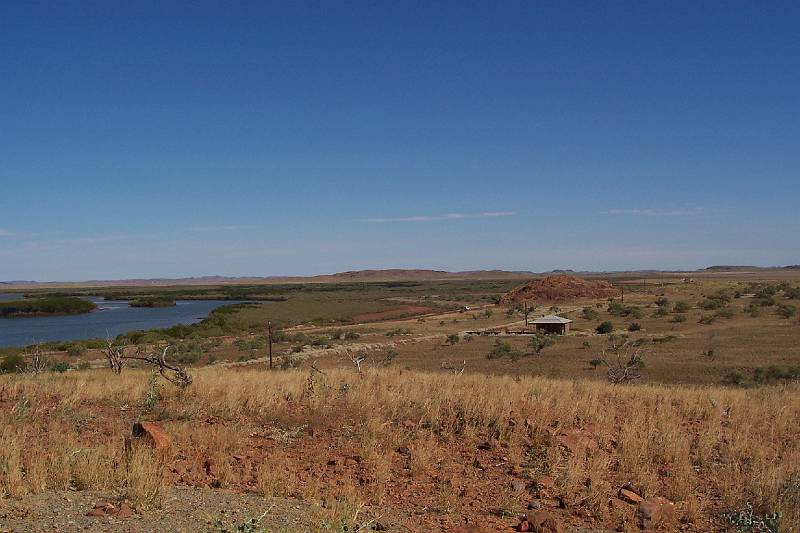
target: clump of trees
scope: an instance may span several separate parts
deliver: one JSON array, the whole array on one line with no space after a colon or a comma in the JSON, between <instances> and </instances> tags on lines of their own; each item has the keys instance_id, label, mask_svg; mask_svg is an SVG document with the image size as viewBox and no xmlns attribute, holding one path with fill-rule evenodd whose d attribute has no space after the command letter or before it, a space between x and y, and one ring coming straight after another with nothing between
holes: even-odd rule
<instances>
[{"instance_id":1,"label":"clump of trees","mask_svg":"<svg viewBox=\"0 0 800 533\"><path fill-rule=\"evenodd\" d=\"M96 309L95 304L82 298L65 296L46 297L28 298L20 300L0 302L0 318L9 318L29 316L56 315L64 315L88 313Z\"/></svg>"},{"instance_id":2,"label":"clump of trees","mask_svg":"<svg viewBox=\"0 0 800 533\"><path fill-rule=\"evenodd\" d=\"M790 381L796 381L800 380L800 366L782 368L776 365L772 365L765 368L760 367L754 368L749 371L749 375L737 370L733 370L726 375L725 382L731 384L741 386L751 386L772 384Z\"/></svg>"},{"instance_id":3,"label":"clump of trees","mask_svg":"<svg viewBox=\"0 0 800 533\"><path fill-rule=\"evenodd\" d=\"M176 302L174 299L167 297L152 297L143 297L135 299L129 301L129 305L132 307L152 308L169 307L176 306Z\"/></svg>"}]
</instances>

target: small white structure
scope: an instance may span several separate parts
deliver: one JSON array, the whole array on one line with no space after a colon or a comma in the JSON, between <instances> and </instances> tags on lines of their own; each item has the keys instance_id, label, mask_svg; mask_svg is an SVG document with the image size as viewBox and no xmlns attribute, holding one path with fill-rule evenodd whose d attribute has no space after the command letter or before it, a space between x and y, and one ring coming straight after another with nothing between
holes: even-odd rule
<instances>
[{"instance_id":1,"label":"small white structure","mask_svg":"<svg viewBox=\"0 0 800 533\"><path fill-rule=\"evenodd\" d=\"M564 335L568 333L572 320L554 315L547 315L532 321L532 323L535 327L536 331L542 331L548 333L553 333L561 335Z\"/></svg>"}]
</instances>

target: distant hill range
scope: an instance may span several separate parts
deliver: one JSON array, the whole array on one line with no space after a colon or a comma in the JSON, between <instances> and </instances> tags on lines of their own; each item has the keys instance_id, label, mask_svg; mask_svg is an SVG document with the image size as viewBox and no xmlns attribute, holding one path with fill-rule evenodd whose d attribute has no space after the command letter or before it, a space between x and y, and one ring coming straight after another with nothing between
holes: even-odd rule
<instances>
[{"instance_id":1,"label":"distant hill range","mask_svg":"<svg viewBox=\"0 0 800 533\"><path fill-rule=\"evenodd\" d=\"M774 270L778 269L785 270L800 270L800 265L790 265L779 267L764 267L741 265L717 265L713 266L710 266L704 269L704 271L719 272L750 272L764 270Z\"/></svg>"},{"instance_id":2,"label":"distant hill range","mask_svg":"<svg viewBox=\"0 0 800 533\"><path fill-rule=\"evenodd\" d=\"M691 271L673 271L647 270L604 272L575 271L567 269L561 269L538 273L530 271L512 271L496 269L490 270L450 271L422 269L373 269L349 271L332 274L309 276L229 277L221 276L111 280L92 280L77 282L64 282L52 281L44 282L17 280L13 281L0 281L0 285L10 288L41 287L95 286L99 287L120 286L162 286L195 285L258 284L304 283L384 282L440 281L451 280L528 280L552 274L571 274L583 277L613 277L660 276L673 274L696 275L732 272L754 272L800 270L800 265L792 265L780 267L765 267L730 265L715 265L703 269Z\"/></svg>"}]
</instances>

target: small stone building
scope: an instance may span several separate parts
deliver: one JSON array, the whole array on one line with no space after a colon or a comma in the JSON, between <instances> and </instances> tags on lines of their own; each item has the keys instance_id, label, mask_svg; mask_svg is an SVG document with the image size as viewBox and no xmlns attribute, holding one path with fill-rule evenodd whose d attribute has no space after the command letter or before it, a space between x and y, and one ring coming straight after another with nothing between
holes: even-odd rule
<instances>
[{"instance_id":1,"label":"small stone building","mask_svg":"<svg viewBox=\"0 0 800 533\"><path fill-rule=\"evenodd\" d=\"M562 335L568 334L572 320L554 315L549 315L533 320L532 322L537 332L552 333Z\"/></svg>"}]
</instances>

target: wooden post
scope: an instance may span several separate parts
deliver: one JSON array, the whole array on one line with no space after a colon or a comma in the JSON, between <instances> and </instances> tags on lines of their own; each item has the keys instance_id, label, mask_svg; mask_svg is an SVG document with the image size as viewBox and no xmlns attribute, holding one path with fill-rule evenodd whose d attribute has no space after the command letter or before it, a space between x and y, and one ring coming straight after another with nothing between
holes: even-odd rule
<instances>
[{"instance_id":1,"label":"wooden post","mask_svg":"<svg viewBox=\"0 0 800 533\"><path fill-rule=\"evenodd\" d=\"M268 321L268 334L269 356L269 368L272 369L273 367L273 352L272 347L273 341L271 321Z\"/></svg>"}]
</instances>

